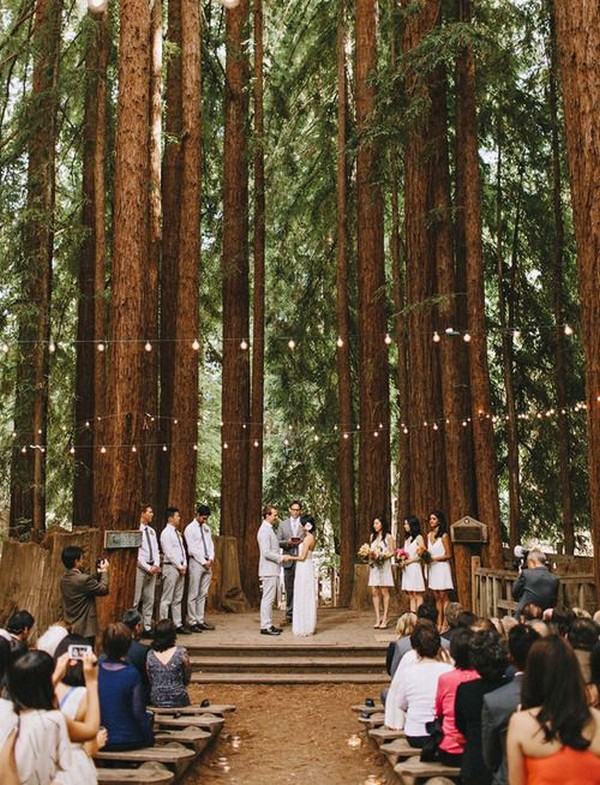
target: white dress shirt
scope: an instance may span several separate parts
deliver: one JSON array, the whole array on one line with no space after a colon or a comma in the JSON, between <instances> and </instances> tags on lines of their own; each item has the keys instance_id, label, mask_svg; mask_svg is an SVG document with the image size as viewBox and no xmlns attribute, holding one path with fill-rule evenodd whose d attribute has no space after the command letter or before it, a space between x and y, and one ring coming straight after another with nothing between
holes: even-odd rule
<instances>
[{"instance_id":1,"label":"white dress shirt","mask_svg":"<svg viewBox=\"0 0 600 785\"><path fill-rule=\"evenodd\" d=\"M141 546L138 549L138 565L143 569L149 573L151 567L160 565L160 557L157 537L156 533L152 527L145 524L140 524L139 529L142 534Z\"/></svg>"},{"instance_id":2,"label":"white dress shirt","mask_svg":"<svg viewBox=\"0 0 600 785\"><path fill-rule=\"evenodd\" d=\"M178 530L172 524L167 524L162 531L160 538L160 543L163 554L164 562L169 563L178 568L183 568L187 567L187 558L182 537Z\"/></svg>"},{"instance_id":3,"label":"white dress shirt","mask_svg":"<svg viewBox=\"0 0 600 785\"><path fill-rule=\"evenodd\" d=\"M202 565L207 561L213 561L215 553L211 530L206 523L200 523L194 518L186 527L184 531L184 535L190 557L192 557Z\"/></svg>"}]
</instances>

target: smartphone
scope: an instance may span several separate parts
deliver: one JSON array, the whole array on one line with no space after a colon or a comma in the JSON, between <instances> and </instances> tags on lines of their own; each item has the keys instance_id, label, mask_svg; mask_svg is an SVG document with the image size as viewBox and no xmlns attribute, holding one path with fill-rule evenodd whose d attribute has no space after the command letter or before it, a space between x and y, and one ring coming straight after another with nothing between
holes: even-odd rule
<instances>
[{"instance_id":1,"label":"smartphone","mask_svg":"<svg viewBox=\"0 0 600 785\"><path fill-rule=\"evenodd\" d=\"M85 644L72 644L68 646L67 652L69 659L79 660L83 659L85 655L92 652L92 646Z\"/></svg>"}]
</instances>

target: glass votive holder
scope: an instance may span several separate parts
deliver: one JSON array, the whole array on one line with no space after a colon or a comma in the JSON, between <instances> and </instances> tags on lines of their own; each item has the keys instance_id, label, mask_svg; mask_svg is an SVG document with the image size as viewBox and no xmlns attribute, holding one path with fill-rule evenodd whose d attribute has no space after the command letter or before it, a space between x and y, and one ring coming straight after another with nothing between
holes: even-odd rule
<instances>
[{"instance_id":1,"label":"glass votive holder","mask_svg":"<svg viewBox=\"0 0 600 785\"><path fill-rule=\"evenodd\" d=\"M231 737L231 744L233 749L235 750L239 750L241 746L242 742L242 737L238 734L233 734Z\"/></svg>"},{"instance_id":2,"label":"glass votive holder","mask_svg":"<svg viewBox=\"0 0 600 785\"><path fill-rule=\"evenodd\" d=\"M347 741L348 746L352 749L360 748L362 744L362 740L358 734L354 733L355 734L351 734Z\"/></svg>"}]
</instances>

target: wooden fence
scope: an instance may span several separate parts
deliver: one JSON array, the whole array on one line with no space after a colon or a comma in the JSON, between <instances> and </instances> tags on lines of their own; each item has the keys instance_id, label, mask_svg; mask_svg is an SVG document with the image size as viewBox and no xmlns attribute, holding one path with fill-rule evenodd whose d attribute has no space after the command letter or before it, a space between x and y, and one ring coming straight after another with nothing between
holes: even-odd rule
<instances>
[{"instance_id":1,"label":"wooden fence","mask_svg":"<svg viewBox=\"0 0 600 785\"><path fill-rule=\"evenodd\" d=\"M496 570L481 566L480 557L472 557L471 561L472 583L474 602L473 611L478 615L484 617L500 617L513 612L517 604L512 597L512 586L517 576L516 570ZM578 607L593 613L597 610L594 576L587 573L564 575L557 569L556 574L559 579L559 590L558 607Z\"/></svg>"}]
</instances>

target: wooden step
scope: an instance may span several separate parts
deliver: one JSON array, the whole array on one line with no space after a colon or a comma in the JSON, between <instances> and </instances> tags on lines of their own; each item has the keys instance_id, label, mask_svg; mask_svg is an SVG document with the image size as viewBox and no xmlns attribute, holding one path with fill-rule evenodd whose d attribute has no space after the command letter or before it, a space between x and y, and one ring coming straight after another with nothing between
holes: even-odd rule
<instances>
[{"instance_id":1,"label":"wooden step","mask_svg":"<svg viewBox=\"0 0 600 785\"><path fill-rule=\"evenodd\" d=\"M174 715L172 714L185 715L200 715L204 714L221 715L236 711L236 706L231 704L215 704L217 703L206 706L192 705L181 707L158 707L148 706L147 710L153 712L155 715L160 714Z\"/></svg>"},{"instance_id":2,"label":"wooden step","mask_svg":"<svg viewBox=\"0 0 600 785\"><path fill-rule=\"evenodd\" d=\"M379 747L379 751L383 753L391 764L393 766L395 766L401 758L409 758L420 755L420 749L411 747L406 738L397 738L393 740L385 742Z\"/></svg>"},{"instance_id":3,"label":"wooden step","mask_svg":"<svg viewBox=\"0 0 600 785\"><path fill-rule=\"evenodd\" d=\"M404 777L413 777L418 781L436 777L447 778L452 781L458 781L460 777L460 768L456 767L446 766L440 763L433 762L429 763L422 762L417 758L407 760L397 763L394 767L394 771ZM420 752L415 750L417 754Z\"/></svg>"},{"instance_id":4,"label":"wooden step","mask_svg":"<svg viewBox=\"0 0 600 785\"><path fill-rule=\"evenodd\" d=\"M365 704L356 704L351 707L352 711L359 713L365 713L370 714L379 713L384 711L384 707L382 703L378 702L373 705L369 706Z\"/></svg>"},{"instance_id":5,"label":"wooden step","mask_svg":"<svg viewBox=\"0 0 600 785\"><path fill-rule=\"evenodd\" d=\"M144 763L140 767L123 769L119 768L97 768L98 785L135 785L135 783L147 785L172 785L175 779L175 774L159 763Z\"/></svg>"},{"instance_id":6,"label":"wooden step","mask_svg":"<svg viewBox=\"0 0 600 785\"><path fill-rule=\"evenodd\" d=\"M261 636L257 630L257 644L221 645L185 645L189 655L192 660L196 657L209 657L217 659L243 659L248 656L264 658L311 657L343 657L347 659L366 657L379 658L385 667L385 657L387 649L387 644L360 645L353 646L346 643L323 644L313 645L309 644L299 645L284 634L280 636L269 638L269 644L263 643L265 636Z\"/></svg>"},{"instance_id":7,"label":"wooden step","mask_svg":"<svg viewBox=\"0 0 600 785\"><path fill-rule=\"evenodd\" d=\"M115 761L119 763L140 764L147 762L153 762L162 763L174 772L179 778L196 757L195 752L177 743L171 743L161 746L147 747L136 750L113 752L101 750L94 756L97 762Z\"/></svg>"},{"instance_id":8,"label":"wooden step","mask_svg":"<svg viewBox=\"0 0 600 785\"><path fill-rule=\"evenodd\" d=\"M338 673L322 673L318 672L308 673L228 672L211 673L207 672L196 672L192 674L191 682L201 684L227 684L231 685L254 684L278 684L293 685L326 683L333 684L347 683L360 684L389 684L389 676L384 673L369 673L345 671Z\"/></svg>"},{"instance_id":9,"label":"wooden step","mask_svg":"<svg viewBox=\"0 0 600 785\"><path fill-rule=\"evenodd\" d=\"M376 712L367 716L360 716L359 714L358 720L359 722L369 728L376 728L384 725L385 720L385 716L384 712Z\"/></svg>"},{"instance_id":10,"label":"wooden step","mask_svg":"<svg viewBox=\"0 0 600 785\"><path fill-rule=\"evenodd\" d=\"M212 735L219 733L225 722L223 718L215 715L201 715L193 716L187 715L183 716L162 714L155 716L155 725L160 729L167 729L195 728L207 730Z\"/></svg>"},{"instance_id":11,"label":"wooden step","mask_svg":"<svg viewBox=\"0 0 600 785\"><path fill-rule=\"evenodd\" d=\"M194 670L198 669L202 672L218 673L223 672L275 672L283 670L296 673L310 673L317 671L324 673L333 673L351 671L383 673L385 664L380 656L372 657L346 657L345 653L341 652L336 656L314 656L308 653L303 656L270 657L251 655L243 657L218 658L205 656L201 657L197 656L191 658L191 665Z\"/></svg>"},{"instance_id":12,"label":"wooden step","mask_svg":"<svg viewBox=\"0 0 600 785\"><path fill-rule=\"evenodd\" d=\"M368 730L368 736L376 742L380 746L386 742L405 737L405 733L404 730L399 730L388 728L384 725Z\"/></svg>"},{"instance_id":13,"label":"wooden step","mask_svg":"<svg viewBox=\"0 0 600 785\"><path fill-rule=\"evenodd\" d=\"M213 735L210 731L199 728L189 727L178 729L159 729L154 735L156 745L166 744L173 742L177 742L194 750L195 754L198 755L204 751L213 739Z\"/></svg>"}]
</instances>

